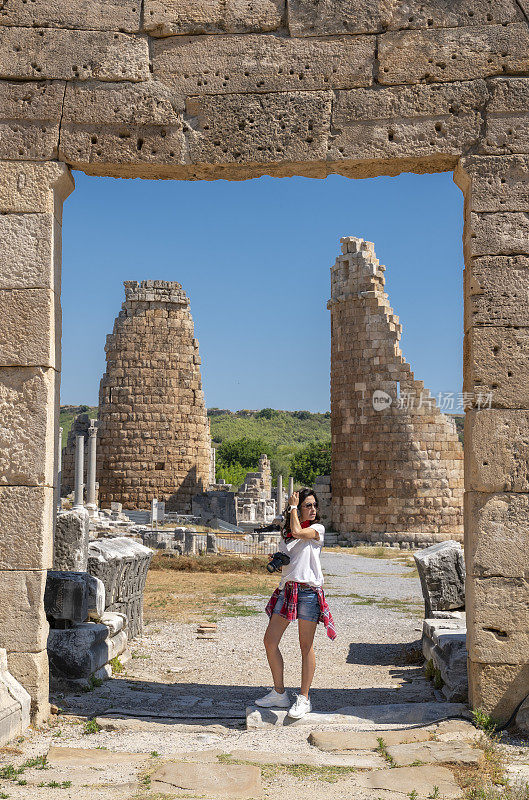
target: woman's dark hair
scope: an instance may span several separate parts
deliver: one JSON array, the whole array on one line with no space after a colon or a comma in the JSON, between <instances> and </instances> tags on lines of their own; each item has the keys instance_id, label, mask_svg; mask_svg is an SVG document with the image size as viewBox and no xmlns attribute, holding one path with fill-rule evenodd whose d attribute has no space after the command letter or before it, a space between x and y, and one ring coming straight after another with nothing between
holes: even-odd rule
<instances>
[{"instance_id":1,"label":"woman's dark hair","mask_svg":"<svg viewBox=\"0 0 529 800\"><path fill-rule=\"evenodd\" d=\"M309 496L313 496L315 500L316 506L316 516L314 522L319 522L320 519L318 511L319 507L319 503L318 498L316 494L312 489L308 488L303 488L299 493L299 500L298 509L300 509L301 505ZM290 528L290 515L285 508L284 515L284 522L281 530L285 533L289 533L291 529ZM288 501L286 507L288 509Z\"/></svg>"}]
</instances>

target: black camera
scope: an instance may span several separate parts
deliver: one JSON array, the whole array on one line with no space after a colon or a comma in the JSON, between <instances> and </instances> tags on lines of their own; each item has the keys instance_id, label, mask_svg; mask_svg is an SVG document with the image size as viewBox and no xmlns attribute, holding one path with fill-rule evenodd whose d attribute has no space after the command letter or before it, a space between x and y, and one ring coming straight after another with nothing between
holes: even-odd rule
<instances>
[{"instance_id":1,"label":"black camera","mask_svg":"<svg viewBox=\"0 0 529 800\"><path fill-rule=\"evenodd\" d=\"M283 566L290 563L290 557L282 552L275 552L266 567L271 574L275 571L279 571Z\"/></svg>"}]
</instances>

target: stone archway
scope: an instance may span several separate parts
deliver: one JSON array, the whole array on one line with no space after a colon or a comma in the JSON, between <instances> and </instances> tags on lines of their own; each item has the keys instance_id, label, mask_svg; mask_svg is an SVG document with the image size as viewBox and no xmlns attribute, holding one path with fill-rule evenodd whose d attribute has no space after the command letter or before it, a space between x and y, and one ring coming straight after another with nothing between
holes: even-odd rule
<instances>
[{"instance_id":1,"label":"stone archway","mask_svg":"<svg viewBox=\"0 0 529 800\"><path fill-rule=\"evenodd\" d=\"M527 654L527 520L529 507L527 353L529 250L528 198L529 34L527 19L519 2L451 3L346 2L316 3L312 0L281 0L189 6L174 0L145 0L141 5L97 0L88 9L79 1L63 9L45 0L35 3L0 11L1 115L0 166L0 298L0 645L7 648L10 670L32 694L35 718L47 715L46 623L42 604L45 570L50 567L60 359L60 232L62 203L73 188L69 167L94 175L180 179L241 179L260 175L324 177L332 172L355 178L452 170L465 196L465 326L464 389L493 391L492 408L467 412L465 457L467 590L471 703L504 720L529 692Z\"/></svg>"}]
</instances>

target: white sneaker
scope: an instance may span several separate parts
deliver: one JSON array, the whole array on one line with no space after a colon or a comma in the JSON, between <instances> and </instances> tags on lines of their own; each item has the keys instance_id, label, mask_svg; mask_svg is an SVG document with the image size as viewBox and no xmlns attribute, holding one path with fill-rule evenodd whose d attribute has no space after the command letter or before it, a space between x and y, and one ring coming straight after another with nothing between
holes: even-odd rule
<instances>
[{"instance_id":1,"label":"white sneaker","mask_svg":"<svg viewBox=\"0 0 529 800\"><path fill-rule=\"evenodd\" d=\"M296 699L294 703L289 710L288 715L292 718L297 719L301 718L311 711L311 703L309 699L300 694L296 695Z\"/></svg>"},{"instance_id":2,"label":"white sneaker","mask_svg":"<svg viewBox=\"0 0 529 800\"><path fill-rule=\"evenodd\" d=\"M270 692L263 697L255 700L255 705L263 707L276 707L285 708L289 706L291 702L286 690L281 694L277 692L273 687Z\"/></svg>"}]
</instances>

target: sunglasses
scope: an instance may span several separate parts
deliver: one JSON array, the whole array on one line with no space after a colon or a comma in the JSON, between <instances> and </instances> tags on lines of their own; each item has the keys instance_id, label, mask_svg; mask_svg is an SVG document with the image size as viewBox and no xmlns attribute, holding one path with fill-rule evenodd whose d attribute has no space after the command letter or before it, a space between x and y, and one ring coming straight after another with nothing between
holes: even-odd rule
<instances>
[{"instance_id":1,"label":"sunglasses","mask_svg":"<svg viewBox=\"0 0 529 800\"><path fill-rule=\"evenodd\" d=\"M302 507L309 508L317 508L317 504L315 503L304 503L303 502Z\"/></svg>"}]
</instances>

